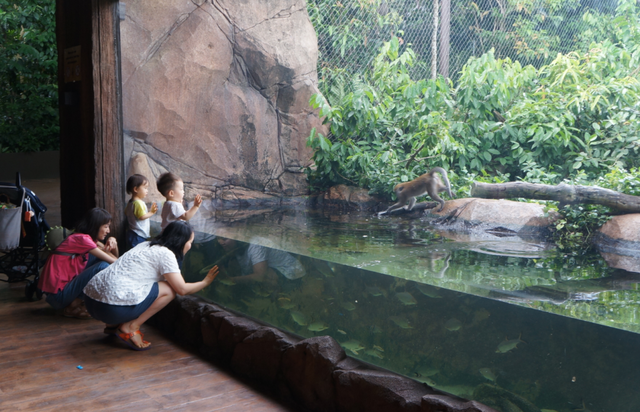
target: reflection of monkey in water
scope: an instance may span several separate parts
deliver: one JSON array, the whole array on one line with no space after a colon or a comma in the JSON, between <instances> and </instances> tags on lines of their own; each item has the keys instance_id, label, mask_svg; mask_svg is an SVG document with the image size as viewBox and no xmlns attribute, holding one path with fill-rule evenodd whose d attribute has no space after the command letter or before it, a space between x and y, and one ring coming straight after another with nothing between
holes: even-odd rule
<instances>
[{"instance_id":1,"label":"reflection of monkey in water","mask_svg":"<svg viewBox=\"0 0 640 412\"><path fill-rule=\"evenodd\" d=\"M430 171L411 181L398 184L394 187L394 191L399 201L391 206L385 211L378 214L379 215L386 214L390 212L403 207L408 211L412 210L416 202L416 197L427 194L434 200L440 203L440 207L437 212L442 211L445 201L437 194L446 190L450 198L453 198L450 185L446 171L440 167L434 167ZM446 185L445 186L435 174L436 172L440 173ZM406 207L405 205L408 200L409 203Z\"/></svg>"}]
</instances>

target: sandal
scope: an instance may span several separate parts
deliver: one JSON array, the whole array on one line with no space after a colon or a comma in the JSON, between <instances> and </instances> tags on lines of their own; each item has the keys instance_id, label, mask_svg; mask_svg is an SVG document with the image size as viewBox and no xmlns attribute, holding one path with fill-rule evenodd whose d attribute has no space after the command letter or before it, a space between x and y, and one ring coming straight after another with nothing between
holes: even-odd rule
<instances>
[{"instance_id":1,"label":"sandal","mask_svg":"<svg viewBox=\"0 0 640 412\"><path fill-rule=\"evenodd\" d=\"M63 316L71 318L74 318L83 320L92 319L92 317L87 311L83 304L71 307L71 306L66 307L63 311Z\"/></svg>"},{"instance_id":2,"label":"sandal","mask_svg":"<svg viewBox=\"0 0 640 412\"><path fill-rule=\"evenodd\" d=\"M137 351L142 351L149 350L151 346L142 347L138 347L131 339L136 335L140 335L141 339L144 344L149 344L149 342L143 340L144 337L142 333L138 330L132 333L127 333L123 332L119 328L116 333L116 336L131 348Z\"/></svg>"}]
</instances>

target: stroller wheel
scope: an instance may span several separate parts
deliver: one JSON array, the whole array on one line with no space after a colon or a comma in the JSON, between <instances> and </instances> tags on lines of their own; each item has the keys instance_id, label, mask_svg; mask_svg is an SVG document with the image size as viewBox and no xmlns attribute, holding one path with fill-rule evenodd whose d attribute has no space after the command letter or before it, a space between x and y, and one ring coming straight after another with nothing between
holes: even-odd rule
<instances>
[{"instance_id":1,"label":"stroller wheel","mask_svg":"<svg viewBox=\"0 0 640 412\"><path fill-rule=\"evenodd\" d=\"M38 294L37 293L37 286L35 282L28 280L26 281L25 290L25 296L28 301L32 301L34 293ZM40 296L38 299L42 298L41 297L41 293Z\"/></svg>"}]
</instances>

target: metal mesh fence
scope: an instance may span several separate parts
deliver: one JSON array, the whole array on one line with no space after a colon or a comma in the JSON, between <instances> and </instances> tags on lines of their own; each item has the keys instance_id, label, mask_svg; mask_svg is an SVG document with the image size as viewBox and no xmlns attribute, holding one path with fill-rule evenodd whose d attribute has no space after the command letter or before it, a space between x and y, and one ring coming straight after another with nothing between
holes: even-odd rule
<instances>
[{"instance_id":1,"label":"metal mesh fence","mask_svg":"<svg viewBox=\"0 0 640 412\"><path fill-rule=\"evenodd\" d=\"M352 75L363 73L377 55L383 43L397 35L404 47L409 47L415 52L417 60L412 73L413 80L432 77L436 72L454 80L468 59L494 49L497 58L506 58L539 67L551 61L559 53L567 53L573 50L585 50L594 38L594 29L583 17L586 12L614 14L618 0L359 0L307 0L307 7L318 37L320 87L323 88L323 80L337 73Z\"/></svg>"}]
</instances>

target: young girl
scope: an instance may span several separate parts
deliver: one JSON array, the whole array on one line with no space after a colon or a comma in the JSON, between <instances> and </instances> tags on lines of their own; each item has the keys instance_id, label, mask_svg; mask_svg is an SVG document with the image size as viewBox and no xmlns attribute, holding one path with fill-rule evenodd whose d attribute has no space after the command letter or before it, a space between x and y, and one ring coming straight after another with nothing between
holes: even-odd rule
<instances>
[{"instance_id":1,"label":"young girl","mask_svg":"<svg viewBox=\"0 0 640 412\"><path fill-rule=\"evenodd\" d=\"M111 215L105 210L100 208L94 208L89 211L76 226L75 232L65 239L49 256L42 270L39 281L38 286L46 296L46 300L54 309L64 309L63 316L84 319L90 319L89 315L84 307L82 290L94 275L105 268L119 257L117 243L113 237L109 238L104 244L102 242L110 232Z\"/></svg>"},{"instance_id":2,"label":"young girl","mask_svg":"<svg viewBox=\"0 0 640 412\"><path fill-rule=\"evenodd\" d=\"M187 284L180 272L177 261L183 257L191 247L194 237L191 227L185 221L177 221L169 224L156 239L141 244L125 253L117 262L94 277L84 289L87 310L95 318L106 323L105 333L114 334L134 350L149 350L150 343L144 340L140 330L141 325L175 298L176 294L183 295L195 293L212 283L218 272L218 267L214 266L202 281Z\"/></svg>"},{"instance_id":3,"label":"young girl","mask_svg":"<svg viewBox=\"0 0 640 412\"><path fill-rule=\"evenodd\" d=\"M150 227L150 223L148 219L156 213L157 207L156 203L152 204L150 213L148 212L144 199L148 195L149 181L145 176L138 174L134 174L127 180L126 187L127 193L132 195L125 209L125 214L128 220L127 241L130 249L145 241L149 238Z\"/></svg>"}]
</instances>

